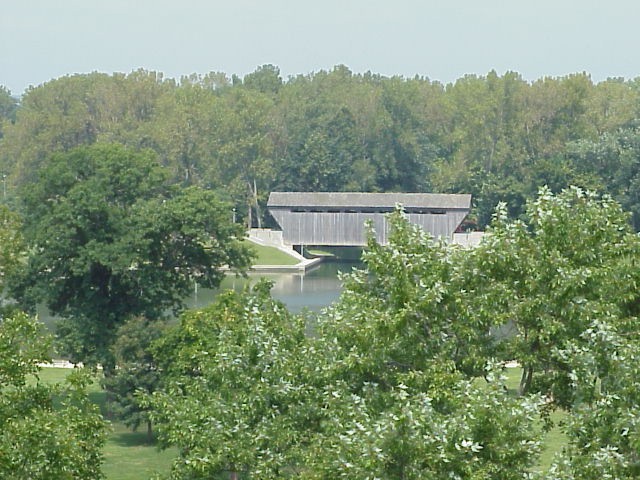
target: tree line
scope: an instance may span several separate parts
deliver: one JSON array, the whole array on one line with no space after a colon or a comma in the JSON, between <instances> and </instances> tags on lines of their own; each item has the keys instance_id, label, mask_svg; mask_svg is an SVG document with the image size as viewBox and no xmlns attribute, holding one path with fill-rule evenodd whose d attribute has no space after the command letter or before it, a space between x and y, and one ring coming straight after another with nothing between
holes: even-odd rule
<instances>
[{"instance_id":1,"label":"tree line","mask_svg":"<svg viewBox=\"0 0 640 480\"><path fill-rule=\"evenodd\" d=\"M517 72L469 75L447 85L425 78L386 77L371 73L355 74L343 65L324 71L282 79L278 67L265 64L243 78L219 73L185 76L179 80L165 79L161 73L141 70L126 74L93 74L64 76L28 90L18 101L0 88L0 168L9 201L25 182L32 181L50 153L98 142L117 142L132 148L153 150L171 173L172 182L185 186L196 185L222 192L246 220L257 226L267 220L264 207L269 191L382 191L472 193L475 202L469 228L487 226L496 203L506 201L513 216L523 216L526 200L533 198L540 184L558 191L572 184L612 194L632 215L633 227L640 228L638 182L640 87L638 80L611 79L595 84L586 73L526 82Z\"/></svg>"}]
</instances>

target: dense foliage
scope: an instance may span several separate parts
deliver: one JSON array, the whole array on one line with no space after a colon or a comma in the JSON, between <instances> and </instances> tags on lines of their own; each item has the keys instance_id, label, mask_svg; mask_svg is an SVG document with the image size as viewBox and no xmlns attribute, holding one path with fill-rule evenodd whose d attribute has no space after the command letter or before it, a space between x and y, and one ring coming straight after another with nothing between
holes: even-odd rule
<instances>
[{"instance_id":1,"label":"dense foliage","mask_svg":"<svg viewBox=\"0 0 640 480\"><path fill-rule=\"evenodd\" d=\"M170 478L233 478L398 479L445 478L468 479L561 479L632 478L637 477L640 413L637 381L640 338L636 324L638 237L629 230L628 217L611 198L572 188L555 195L545 188L528 207L528 220L509 220L499 206L489 235L478 249L467 251L431 239L397 212L391 215L389 244L381 247L372 240L364 257L364 268L344 276L345 290L337 303L314 319L311 336L302 318L292 316L268 295L268 285L260 284L252 292L229 293L207 309L183 315L180 324L154 346L154 354L165 384L161 390L146 398L164 446L177 446L180 452ZM567 411L563 428L569 443L546 474L532 474L539 449L540 420L556 407ZM500 359L516 359L525 367L520 397L507 391L500 377Z\"/></svg>"},{"instance_id":2,"label":"dense foliage","mask_svg":"<svg viewBox=\"0 0 640 480\"><path fill-rule=\"evenodd\" d=\"M484 243L472 253L478 263L474 271L482 292L493 300L486 306L496 318L511 325L513 338L509 346L509 355L523 366L521 392L528 392L532 387L552 396L557 403L571 405L573 393L567 389L569 369L566 358L558 353L570 341L576 341L595 319L617 323L637 313L637 266L640 250L638 236L631 231L628 218L619 205L608 196L601 196L573 187L554 196L547 187L540 190L538 198L528 204L526 220L511 220L507 218L505 205L500 205Z\"/></svg>"},{"instance_id":3,"label":"dense foliage","mask_svg":"<svg viewBox=\"0 0 640 480\"><path fill-rule=\"evenodd\" d=\"M46 303L52 312L63 317L58 326L65 352L74 361L101 363L107 370L114 364L109 348L118 326L131 316L142 315L150 319L160 318L169 309L181 307L195 280L207 287L217 286L223 277L222 266L241 271L250 264L250 254L241 243L243 233L240 225L232 223L230 208L212 192L195 187L177 189L166 186L164 169L155 162L152 153L134 151L114 144L97 144L56 154L38 174L38 179L24 187L24 234L29 246L27 263L14 283L14 293L22 300L34 299Z\"/></svg>"},{"instance_id":4,"label":"dense foliage","mask_svg":"<svg viewBox=\"0 0 640 480\"><path fill-rule=\"evenodd\" d=\"M566 409L568 446L556 460L547 478L562 479L636 478L640 473L640 371L638 273L640 214L640 83L615 79L595 84L584 74L526 82L516 73L467 76L447 86L425 79L354 75L344 66L282 81L277 67L266 65L242 79L219 74L186 77L177 82L152 73L72 75L29 90L19 102L0 86L0 173L3 181L2 200L24 216L0 207L0 289L9 285L18 300L43 300L62 317L60 333L71 359L103 364L111 375L106 384L117 399L114 409L132 426L155 421L161 445L179 447L171 478L395 478L528 479L539 449L536 415L554 408ZM164 334L156 320L179 305L194 279L209 287L220 282L222 264L242 270L251 259L237 241L243 230L231 221L236 212L252 225L270 221L263 208L269 190L472 192L475 206L468 227L491 225L481 247L466 252L435 241L394 213L389 246L369 243L364 269L347 275L341 301L309 323L270 298L267 283L243 293L228 293L207 309L183 314L179 324ZM52 389L26 379L49 354L32 321L20 315L4 315L0 324L0 476L8 478L98 478L104 424L87 402L82 377ZM500 377L500 361L516 359L524 367L519 398L507 392ZM570 184L609 192L597 195Z\"/></svg>"},{"instance_id":5,"label":"dense foliage","mask_svg":"<svg viewBox=\"0 0 640 480\"><path fill-rule=\"evenodd\" d=\"M160 320L150 320L143 317L132 317L117 329L116 338L111 349L117 369L110 375L103 378L102 384L107 394L109 414L131 428L135 431L142 425L146 426L147 440L150 444L153 440L153 429L148 409L141 403L140 394L151 394L160 387L160 373L151 353L151 345L162 336L168 324Z\"/></svg>"},{"instance_id":6,"label":"dense foliage","mask_svg":"<svg viewBox=\"0 0 640 480\"><path fill-rule=\"evenodd\" d=\"M151 398L152 415L160 441L165 446L176 445L181 453L174 463L172 478L207 479L225 472L246 472L261 478L286 478L292 474L291 467L298 463L296 450L310 434L312 426L306 410L306 394L303 377L308 361L304 321L287 313L286 307L270 298L268 284L259 284L250 296L229 292L208 308L183 314L180 324L170 331L157 346L156 359L163 372L165 388Z\"/></svg>"},{"instance_id":7,"label":"dense foliage","mask_svg":"<svg viewBox=\"0 0 640 480\"><path fill-rule=\"evenodd\" d=\"M21 260L25 252L25 244L22 237L21 229L22 225L18 215L11 211L4 205L0 205L0 294L3 294L0 300L0 306L4 306L5 296L8 279L14 275L21 264Z\"/></svg>"},{"instance_id":8,"label":"dense foliage","mask_svg":"<svg viewBox=\"0 0 640 480\"><path fill-rule=\"evenodd\" d=\"M604 321L595 320L575 340L567 343L560 353L571 367L571 386L575 393L575 400L566 427L569 444L549 473L549 477L563 480L576 479L595 480L604 478L627 479L640 477L640 343L636 326L632 335L617 326Z\"/></svg>"},{"instance_id":9,"label":"dense foliage","mask_svg":"<svg viewBox=\"0 0 640 480\"><path fill-rule=\"evenodd\" d=\"M230 293L208 309L183 315L181 322L157 347L156 355L167 382L164 391L156 393L150 400L163 444L178 446L181 453L172 473L174 478L208 478L227 471L244 473L252 478L423 478L525 478L536 457L538 442L533 423L537 410L537 398L513 398L487 361L490 345L489 324L466 322L463 290L468 274L454 259L462 259L464 253L434 241L403 219L399 211L391 218L392 232L387 248L371 242L365 261L367 268L347 276L341 302L318 318L313 337L307 335L303 319L291 317L282 306L270 298L266 284L244 294ZM479 382L464 372L482 373L487 379Z\"/></svg>"},{"instance_id":10,"label":"dense foliage","mask_svg":"<svg viewBox=\"0 0 640 480\"><path fill-rule=\"evenodd\" d=\"M89 400L85 390L88 378L80 372L70 375L65 384L53 386L38 381L39 363L48 361L50 344L39 330L37 322L23 314L17 314L0 319L0 478L16 480L84 479L103 479L101 471L102 455L106 426L96 406Z\"/></svg>"},{"instance_id":11,"label":"dense foliage","mask_svg":"<svg viewBox=\"0 0 640 480\"><path fill-rule=\"evenodd\" d=\"M489 223L496 203L506 200L512 215L523 215L525 202L534 197L539 186L546 184L556 192L571 184L607 192L634 214L634 227L639 228L640 197L636 192L639 144L637 130L640 113L640 90L638 80L611 79L595 84L586 73L526 82L515 72L464 77L446 85L424 78L385 77L371 73L354 74L345 66L282 80L278 68L267 64L241 79L218 73L170 80L158 73L143 71L109 75L96 73L63 77L26 91L18 106L6 91L0 91L0 133L0 173L8 174L8 198L26 181L34 179L51 153L98 142L117 142L135 148L151 148L170 171L172 182L221 190L233 200L239 214L247 219L250 205L255 226L264 215L264 204L269 191L424 191L473 193L475 221L482 227Z\"/></svg>"}]
</instances>

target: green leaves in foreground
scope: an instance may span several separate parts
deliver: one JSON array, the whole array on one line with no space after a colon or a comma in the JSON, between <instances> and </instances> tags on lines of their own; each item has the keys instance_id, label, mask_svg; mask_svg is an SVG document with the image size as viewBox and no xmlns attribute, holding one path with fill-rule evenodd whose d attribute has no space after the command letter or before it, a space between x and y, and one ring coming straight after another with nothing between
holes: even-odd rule
<instances>
[{"instance_id":1,"label":"green leaves in foreground","mask_svg":"<svg viewBox=\"0 0 640 480\"><path fill-rule=\"evenodd\" d=\"M231 292L222 295L214 305L203 310L184 313L179 324L158 345L157 360L167 378L165 391L154 395L150 400L159 438L164 446L174 445L179 447L181 457L174 463L173 478L210 478L223 471L248 472L266 478L279 478L295 463L295 450L304 443L313 419L305 415L307 388L304 382L307 351L308 347L303 320L290 315L283 305L270 298L268 284L258 284L252 294L242 295Z\"/></svg>"},{"instance_id":2,"label":"green leaves in foreground","mask_svg":"<svg viewBox=\"0 0 640 480\"><path fill-rule=\"evenodd\" d=\"M579 338L573 341L560 353L571 367L571 386L575 393L576 401L567 419L565 430L570 443L557 459L549 474L550 478L597 480L604 478L628 479L640 477L640 343L626 334L621 334L616 326L600 321L595 321Z\"/></svg>"},{"instance_id":3,"label":"green leaves in foreground","mask_svg":"<svg viewBox=\"0 0 640 480\"><path fill-rule=\"evenodd\" d=\"M370 243L362 269L344 277L345 291L337 304L317 316L313 337L305 335L305 324L268 296L268 285L262 283L250 292L225 294L210 308L190 313L155 348L156 360L166 381L164 390L146 398L164 446L177 446L180 454L170 475L173 479L238 478L264 479L301 478L316 480L351 479L569 479L634 478L640 476L640 388L637 280L638 237L629 230L627 217L611 199L573 188L556 195L544 188L529 209L529 221L509 221L499 208L490 234L479 248L468 252L430 239L396 212L388 219L392 229L388 246ZM539 449L539 415L559 406L567 410L564 432L569 442L548 473L533 473ZM526 367L520 397L508 393L493 359L516 359ZM497 335L497 326L511 325L506 335Z\"/></svg>"},{"instance_id":4,"label":"green leaves in foreground","mask_svg":"<svg viewBox=\"0 0 640 480\"><path fill-rule=\"evenodd\" d=\"M538 452L538 442L532 425L537 409L537 400L509 397L500 379L486 371L489 383L467 380L449 365L423 359L407 369L389 362L384 351L391 339L381 328L377 339L337 335L343 328L337 316L328 315L315 338L306 337L303 319L291 316L282 305L270 298L267 284L259 284L253 291L242 294L230 292L209 308L183 315L180 324L156 346L156 358L167 380L164 391L147 397L162 445L179 447L180 455L173 467L171 478L182 479L212 478L229 472L249 478L361 479L365 478L410 479L431 478L524 479ZM369 311L372 325L385 320ZM418 347L416 356L429 357L430 353Z\"/></svg>"},{"instance_id":5,"label":"green leaves in foreground","mask_svg":"<svg viewBox=\"0 0 640 480\"><path fill-rule=\"evenodd\" d=\"M71 374L65 384L50 386L39 382L37 377L38 363L47 360L48 344L39 334L36 322L21 313L12 317L0 319L0 477L4 479L29 480L72 479L103 479L101 471L102 449L105 439L105 424L96 406L89 401L85 389L89 379L83 372L78 371Z\"/></svg>"},{"instance_id":6,"label":"green leaves in foreground","mask_svg":"<svg viewBox=\"0 0 640 480\"><path fill-rule=\"evenodd\" d=\"M506 218L504 206L499 207L491 229L482 245L474 253L478 278L484 285L480 288L497 300L492 305L495 317L514 326L514 334L509 343L511 357L523 365L521 392L540 391L564 407L570 407L573 401L568 375L571 367L558 351L565 349L569 342L577 342L594 320L622 326L638 313L637 289L640 242L629 226L628 217L613 199L573 187L555 195L544 187L536 200L528 205L528 221L511 221Z\"/></svg>"}]
</instances>

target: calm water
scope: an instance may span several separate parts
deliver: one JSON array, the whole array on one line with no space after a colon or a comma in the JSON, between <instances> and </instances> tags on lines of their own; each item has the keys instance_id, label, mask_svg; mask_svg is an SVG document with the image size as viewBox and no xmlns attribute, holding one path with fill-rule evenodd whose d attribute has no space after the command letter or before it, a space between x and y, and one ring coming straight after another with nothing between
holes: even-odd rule
<instances>
[{"instance_id":1,"label":"calm water","mask_svg":"<svg viewBox=\"0 0 640 480\"><path fill-rule=\"evenodd\" d=\"M247 282L255 283L259 278L266 278L274 282L272 293L273 297L281 301L293 312L298 312L306 308L313 311L318 311L334 302L339 297L342 287L341 283L338 278L338 272L348 272L357 264L348 262L327 262L321 264L315 269L304 274L290 273L270 273L250 274L248 279L232 276L228 276L223 282L220 289L242 289ZM219 290L199 289L194 289L194 295L187 300L187 308L200 308L213 302Z\"/></svg>"},{"instance_id":2,"label":"calm water","mask_svg":"<svg viewBox=\"0 0 640 480\"><path fill-rule=\"evenodd\" d=\"M250 274L248 278L237 277L230 275L224 280L220 288L216 290L206 289L194 289L193 295L186 299L186 309L201 308L213 302L218 292L225 289L242 289L247 282L255 283L261 278L270 279L274 284L272 291L273 297L283 302L292 312L296 313L306 308L312 311L318 311L334 302L339 297L342 287L341 283L338 279L338 272L348 272L358 263L348 262L325 262L306 274L288 273ZM55 318L52 317L44 306L40 305L37 310L38 317L50 331L55 331Z\"/></svg>"}]
</instances>

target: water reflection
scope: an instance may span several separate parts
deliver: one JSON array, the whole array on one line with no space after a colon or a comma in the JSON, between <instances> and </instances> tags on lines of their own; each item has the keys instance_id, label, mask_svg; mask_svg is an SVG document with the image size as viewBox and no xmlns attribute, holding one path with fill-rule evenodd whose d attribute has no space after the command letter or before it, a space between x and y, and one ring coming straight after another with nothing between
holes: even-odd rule
<instances>
[{"instance_id":1,"label":"water reflection","mask_svg":"<svg viewBox=\"0 0 640 480\"><path fill-rule=\"evenodd\" d=\"M272 291L273 297L283 302L291 312L297 313L306 308L312 311L319 311L337 300L342 289L342 285L338 277L338 272L349 272L358 263L348 262L326 262L303 275L295 273L251 273L248 278L236 277L232 275L227 276L219 288L214 290L210 289L194 288L193 294L185 301L187 309L201 308L213 303L219 291L229 289L241 290L248 282L255 283L261 278L270 279L274 284ZM56 318L51 315L44 305L39 305L37 309L38 317L49 331L54 332L55 328Z\"/></svg>"},{"instance_id":2,"label":"water reflection","mask_svg":"<svg viewBox=\"0 0 640 480\"><path fill-rule=\"evenodd\" d=\"M187 300L187 308L201 308L213 302L217 293L221 290L231 289L240 290L249 282L254 284L261 278L267 278L274 283L272 290L273 297L283 302L291 312L297 313L306 308L313 311L318 311L337 300L343 287L338 277L338 272L348 272L357 264L349 262L327 262L320 265L315 269L304 274L292 273L253 273L247 278L228 276L222 283L220 288L215 290L194 288L194 295Z\"/></svg>"}]
</instances>

